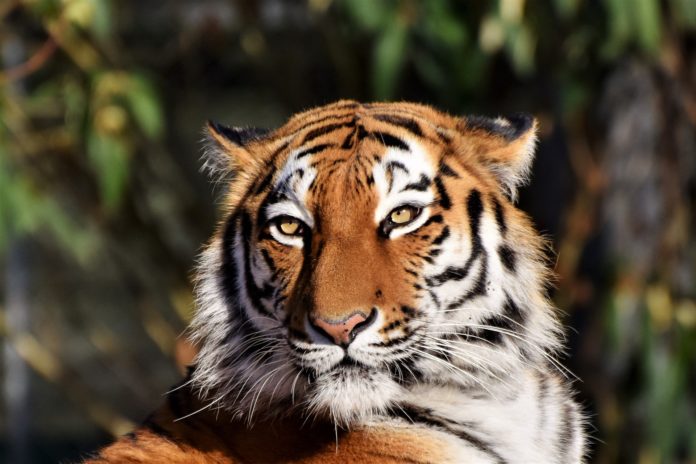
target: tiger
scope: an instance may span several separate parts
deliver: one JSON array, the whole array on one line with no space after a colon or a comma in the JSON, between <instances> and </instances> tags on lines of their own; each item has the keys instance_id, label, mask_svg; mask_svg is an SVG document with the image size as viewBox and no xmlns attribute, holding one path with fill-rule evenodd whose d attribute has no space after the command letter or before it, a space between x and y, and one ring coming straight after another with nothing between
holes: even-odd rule
<instances>
[{"instance_id":1,"label":"tiger","mask_svg":"<svg viewBox=\"0 0 696 464\"><path fill-rule=\"evenodd\" d=\"M186 379L166 395L166 401L135 430L85 460L90 463L264 463L581 463L586 455L585 418L572 386L574 381L559 361L565 336L558 312L548 297L552 278L547 241L536 232L529 217L515 206L518 189L529 178L537 137L537 120L526 113L504 117L454 116L417 102L367 103L345 100L297 113L276 130L207 123L204 168L223 189L218 228L200 256L195 281L196 310L189 331L199 351Z\"/></svg>"}]
</instances>

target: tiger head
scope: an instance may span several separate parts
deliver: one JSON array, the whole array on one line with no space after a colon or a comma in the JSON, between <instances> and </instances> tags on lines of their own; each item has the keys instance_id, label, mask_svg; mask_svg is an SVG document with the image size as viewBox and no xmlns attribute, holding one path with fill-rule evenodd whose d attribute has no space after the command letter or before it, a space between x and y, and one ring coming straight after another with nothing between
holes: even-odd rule
<instances>
[{"instance_id":1,"label":"tiger head","mask_svg":"<svg viewBox=\"0 0 696 464\"><path fill-rule=\"evenodd\" d=\"M544 293L547 277L541 241L525 216L512 205L517 188L526 178L533 156L536 122L523 114L509 118L453 117L423 105L403 103L363 104L343 101L299 114L273 132L209 124L206 164L226 186L223 220L200 260L197 285L197 312L191 329L201 347L191 379L212 407L222 407L251 421L254 415L294 411L323 417L345 426L398 405L402 399L432 383L447 383L487 393L494 384L508 385L517 366L542 362L558 347L559 327Z\"/></svg>"}]
</instances>

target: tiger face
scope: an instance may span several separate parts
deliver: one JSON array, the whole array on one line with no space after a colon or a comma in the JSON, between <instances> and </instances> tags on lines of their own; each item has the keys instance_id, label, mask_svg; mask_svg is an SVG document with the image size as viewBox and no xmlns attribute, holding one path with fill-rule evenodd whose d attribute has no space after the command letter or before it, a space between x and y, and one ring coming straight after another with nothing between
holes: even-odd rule
<instances>
[{"instance_id":1,"label":"tiger face","mask_svg":"<svg viewBox=\"0 0 696 464\"><path fill-rule=\"evenodd\" d=\"M530 164L535 137L535 121L525 115L506 119L456 118L417 104L362 104L344 101L299 114L274 132L209 125L208 163L228 186L223 222L202 257L197 287L198 309L192 329L201 347L192 379L214 407L223 407L251 420L255 414L274 414L298 410L347 425L397 406L401 399L427 383L452 382L462 387L487 391L487 378L505 378L526 359L543 358L557 345L558 328L542 292L541 243L523 214L516 210L511 201Z\"/></svg>"}]
</instances>

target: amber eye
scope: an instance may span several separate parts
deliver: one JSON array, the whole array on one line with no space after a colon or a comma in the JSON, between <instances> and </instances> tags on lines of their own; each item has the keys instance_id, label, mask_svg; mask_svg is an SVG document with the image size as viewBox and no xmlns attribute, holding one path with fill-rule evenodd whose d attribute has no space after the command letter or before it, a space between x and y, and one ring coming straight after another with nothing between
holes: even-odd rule
<instances>
[{"instance_id":1,"label":"amber eye","mask_svg":"<svg viewBox=\"0 0 696 464\"><path fill-rule=\"evenodd\" d=\"M392 224L397 225L404 225L409 223L417 217L419 213L419 209L412 206L405 205L397 208L391 211L389 215L389 220Z\"/></svg>"},{"instance_id":2,"label":"amber eye","mask_svg":"<svg viewBox=\"0 0 696 464\"><path fill-rule=\"evenodd\" d=\"M279 231L284 234L290 236L296 236L301 235L302 231L302 223L298 220L291 217L284 216L277 220L276 225Z\"/></svg>"}]
</instances>

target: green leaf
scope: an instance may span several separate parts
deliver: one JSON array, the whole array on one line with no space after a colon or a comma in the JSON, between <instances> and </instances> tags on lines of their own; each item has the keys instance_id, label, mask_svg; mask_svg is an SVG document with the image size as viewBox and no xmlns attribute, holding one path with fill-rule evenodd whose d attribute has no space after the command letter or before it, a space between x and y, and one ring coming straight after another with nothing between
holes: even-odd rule
<instances>
[{"instance_id":1,"label":"green leaf","mask_svg":"<svg viewBox=\"0 0 696 464\"><path fill-rule=\"evenodd\" d=\"M127 90L124 95L127 101L128 106L136 123L145 134L152 139L161 136L164 126L164 117L160 102L156 92L150 81L141 76L133 75Z\"/></svg>"},{"instance_id":2,"label":"green leaf","mask_svg":"<svg viewBox=\"0 0 696 464\"><path fill-rule=\"evenodd\" d=\"M580 0L555 0L554 2L558 13L561 18L565 20L572 19L577 12L578 8L580 4Z\"/></svg>"},{"instance_id":3,"label":"green leaf","mask_svg":"<svg viewBox=\"0 0 696 464\"><path fill-rule=\"evenodd\" d=\"M343 2L349 14L353 17L360 27L370 31L376 31L384 27L396 14L397 7L393 2L382 0L378 1L370 0L347 0Z\"/></svg>"},{"instance_id":4,"label":"green leaf","mask_svg":"<svg viewBox=\"0 0 696 464\"><path fill-rule=\"evenodd\" d=\"M607 59L611 59L615 57L622 51L630 37L632 29L630 15L627 11L625 0L605 0L607 10L608 36L603 45L602 53Z\"/></svg>"},{"instance_id":5,"label":"green leaf","mask_svg":"<svg viewBox=\"0 0 696 464\"><path fill-rule=\"evenodd\" d=\"M644 50L651 53L657 53L659 47L661 36L661 15L658 0L635 0L632 4L632 8L635 22L634 29L639 43Z\"/></svg>"},{"instance_id":6,"label":"green leaf","mask_svg":"<svg viewBox=\"0 0 696 464\"><path fill-rule=\"evenodd\" d=\"M423 2L422 6L424 11L423 17L419 19L418 23L422 23L428 38L440 46L444 46L450 48L459 48L464 46L467 41L467 32L466 25L455 16L450 10L448 3L441 1L433 1L431 2Z\"/></svg>"},{"instance_id":7,"label":"green leaf","mask_svg":"<svg viewBox=\"0 0 696 464\"><path fill-rule=\"evenodd\" d=\"M534 59L536 44L536 40L530 28L523 24L518 26L510 26L507 35L506 49L511 59L513 67L519 76L527 76L533 72L535 66Z\"/></svg>"},{"instance_id":8,"label":"green leaf","mask_svg":"<svg viewBox=\"0 0 696 464\"><path fill-rule=\"evenodd\" d=\"M112 34L113 24L112 20L113 16L112 5L110 0L96 0L94 3L94 14L92 24L92 28L96 37L100 40L105 42Z\"/></svg>"},{"instance_id":9,"label":"green leaf","mask_svg":"<svg viewBox=\"0 0 696 464\"><path fill-rule=\"evenodd\" d=\"M696 29L696 0L672 0L671 4L672 8L672 15L675 22L683 28L692 30Z\"/></svg>"},{"instance_id":10,"label":"green leaf","mask_svg":"<svg viewBox=\"0 0 696 464\"><path fill-rule=\"evenodd\" d=\"M405 60L406 47L408 34L408 29L404 23L396 18L383 32L379 38L374 52L373 73L374 94L377 99L390 99L394 94L396 87L398 75L402 68Z\"/></svg>"},{"instance_id":11,"label":"green leaf","mask_svg":"<svg viewBox=\"0 0 696 464\"><path fill-rule=\"evenodd\" d=\"M126 182L128 171L128 155L129 151L123 139L91 131L87 139L87 149L90 161L98 180L102 202L107 212L112 212L120 203Z\"/></svg>"}]
</instances>

